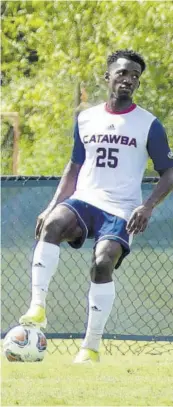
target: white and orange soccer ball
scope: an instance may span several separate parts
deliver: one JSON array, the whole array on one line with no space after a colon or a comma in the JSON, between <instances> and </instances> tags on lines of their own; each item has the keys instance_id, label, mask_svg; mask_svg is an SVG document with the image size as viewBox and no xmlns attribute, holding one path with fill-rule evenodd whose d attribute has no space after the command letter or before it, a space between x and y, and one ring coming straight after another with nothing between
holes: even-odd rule
<instances>
[{"instance_id":1,"label":"white and orange soccer ball","mask_svg":"<svg viewBox=\"0 0 173 407\"><path fill-rule=\"evenodd\" d=\"M39 328L27 326L18 326L13 328L9 331L5 337L3 344L3 348L4 354L8 360L8 361L13 362L35 362L44 360L45 352L47 347L47 343L46 338L42 331Z\"/></svg>"}]
</instances>

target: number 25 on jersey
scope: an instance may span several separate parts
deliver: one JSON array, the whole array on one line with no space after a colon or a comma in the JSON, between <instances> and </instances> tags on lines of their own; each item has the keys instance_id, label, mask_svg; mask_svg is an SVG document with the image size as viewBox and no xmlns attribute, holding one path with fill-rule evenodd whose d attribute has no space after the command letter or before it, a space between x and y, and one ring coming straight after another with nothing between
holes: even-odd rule
<instances>
[{"instance_id":1,"label":"number 25 on jersey","mask_svg":"<svg viewBox=\"0 0 173 407\"><path fill-rule=\"evenodd\" d=\"M120 150L115 148L111 148L107 149L101 147L96 150L97 154L96 163L96 167L105 167L107 166L111 168L116 168L118 164L118 161L117 154L119 151Z\"/></svg>"}]
</instances>

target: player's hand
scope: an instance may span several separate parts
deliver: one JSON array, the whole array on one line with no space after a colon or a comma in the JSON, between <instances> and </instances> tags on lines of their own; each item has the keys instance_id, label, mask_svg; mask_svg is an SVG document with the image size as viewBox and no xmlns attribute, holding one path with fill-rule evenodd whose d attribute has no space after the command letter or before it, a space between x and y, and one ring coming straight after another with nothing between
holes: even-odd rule
<instances>
[{"instance_id":1,"label":"player's hand","mask_svg":"<svg viewBox=\"0 0 173 407\"><path fill-rule=\"evenodd\" d=\"M45 210L38 216L35 230L35 239L37 239L37 241L40 237L43 226L44 223L46 219L50 213L51 211L47 209Z\"/></svg>"},{"instance_id":2,"label":"player's hand","mask_svg":"<svg viewBox=\"0 0 173 407\"><path fill-rule=\"evenodd\" d=\"M146 229L147 225L152 213L152 209L143 205L142 205L138 207L133 211L131 216L127 224L127 228L126 226L127 231L130 235L130 233L139 234L137 233L142 232Z\"/></svg>"}]
</instances>

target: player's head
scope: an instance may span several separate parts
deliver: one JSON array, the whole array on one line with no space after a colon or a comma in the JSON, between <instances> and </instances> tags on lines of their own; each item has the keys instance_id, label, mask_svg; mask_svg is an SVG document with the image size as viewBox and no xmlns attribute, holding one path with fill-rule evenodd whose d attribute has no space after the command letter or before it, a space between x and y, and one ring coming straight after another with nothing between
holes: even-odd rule
<instances>
[{"instance_id":1,"label":"player's head","mask_svg":"<svg viewBox=\"0 0 173 407\"><path fill-rule=\"evenodd\" d=\"M139 79L146 66L144 61L141 55L131 50L118 50L107 57L107 70L105 74L105 78L108 83L109 87L110 93L115 95L117 97L123 99L127 99L131 98L134 91L139 87L140 83Z\"/></svg>"}]
</instances>

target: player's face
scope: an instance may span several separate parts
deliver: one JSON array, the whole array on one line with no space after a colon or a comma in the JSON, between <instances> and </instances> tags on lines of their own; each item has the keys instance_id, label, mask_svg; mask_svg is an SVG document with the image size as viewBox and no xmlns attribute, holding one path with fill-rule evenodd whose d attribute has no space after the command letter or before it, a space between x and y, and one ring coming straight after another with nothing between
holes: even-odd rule
<instances>
[{"instance_id":1,"label":"player's face","mask_svg":"<svg viewBox=\"0 0 173 407\"><path fill-rule=\"evenodd\" d=\"M116 62L112 63L109 69L109 86L110 92L119 98L127 99L131 98L133 93L139 86L139 78L141 74L141 65L133 61L123 58L119 58Z\"/></svg>"}]
</instances>

